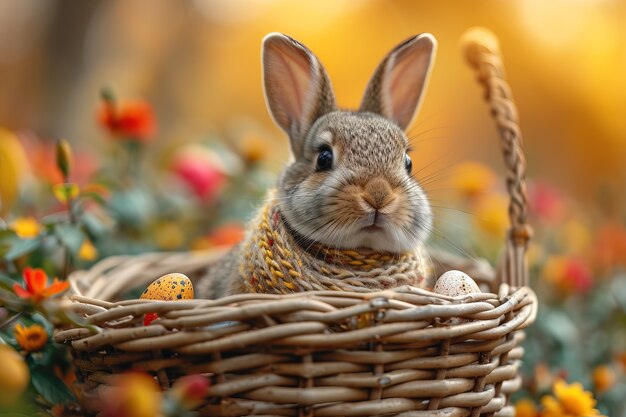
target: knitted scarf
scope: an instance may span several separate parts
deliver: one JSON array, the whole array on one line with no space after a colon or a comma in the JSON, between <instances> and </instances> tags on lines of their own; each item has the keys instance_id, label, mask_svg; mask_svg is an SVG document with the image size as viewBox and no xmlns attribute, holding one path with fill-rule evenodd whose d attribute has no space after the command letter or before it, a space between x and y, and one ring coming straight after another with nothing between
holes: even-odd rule
<instances>
[{"instance_id":1,"label":"knitted scarf","mask_svg":"<svg viewBox=\"0 0 626 417\"><path fill-rule=\"evenodd\" d=\"M276 199L271 197L268 202L259 212L241 248L243 261L240 265L240 271L247 292L280 294L316 290L326 290L368 292L408 285L420 287L433 286L429 282L431 267L427 256L422 247L406 253L380 253L368 249L346 250L330 248L317 244L299 244L281 216Z\"/></svg>"}]
</instances>

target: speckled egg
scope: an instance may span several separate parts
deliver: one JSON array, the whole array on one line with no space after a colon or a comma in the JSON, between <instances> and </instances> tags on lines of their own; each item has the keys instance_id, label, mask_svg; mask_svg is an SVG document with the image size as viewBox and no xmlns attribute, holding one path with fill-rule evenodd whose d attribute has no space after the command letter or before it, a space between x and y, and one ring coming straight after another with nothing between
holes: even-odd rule
<instances>
[{"instance_id":1,"label":"speckled egg","mask_svg":"<svg viewBox=\"0 0 626 417\"><path fill-rule=\"evenodd\" d=\"M475 293L480 293L481 291L475 281L462 271L454 270L450 270L441 275L438 279L433 289L433 292L439 294L453 297Z\"/></svg>"},{"instance_id":2,"label":"speckled egg","mask_svg":"<svg viewBox=\"0 0 626 417\"><path fill-rule=\"evenodd\" d=\"M140 297L141 299L160 300L164 301L177 300L186 300L194 298L194 290L191 280L183 274L177 273L172 273L163 276L157 279L149 285Z\"/></svg>"}]
</instances>

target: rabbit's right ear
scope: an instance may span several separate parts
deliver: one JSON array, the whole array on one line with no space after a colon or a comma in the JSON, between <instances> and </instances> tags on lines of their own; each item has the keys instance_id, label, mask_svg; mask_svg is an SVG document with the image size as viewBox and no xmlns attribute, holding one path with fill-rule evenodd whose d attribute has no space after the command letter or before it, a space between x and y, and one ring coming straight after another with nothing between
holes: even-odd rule
<instances>
[{"instance_id":1,"label":"rabbit's right ear","mask_svg":"<svg viewBox=\"0 0 626 417\"><path fill-rule=\"evenodd\" d=\"M319 117L336 109L334 94L326 72L319 61L312 52L299 42L285 35L278 33L271 33L264 38L262 52L264 88L267 104L275 121L289 135L293 153L297 156L302 154L305 133Z\"/></svg>"}]
</instances>

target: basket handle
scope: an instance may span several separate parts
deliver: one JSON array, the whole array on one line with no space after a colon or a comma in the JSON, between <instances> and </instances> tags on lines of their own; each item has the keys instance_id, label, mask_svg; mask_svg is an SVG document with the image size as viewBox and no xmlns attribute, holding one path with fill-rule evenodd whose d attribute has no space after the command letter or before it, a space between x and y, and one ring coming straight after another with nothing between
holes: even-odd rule
<instances>
[{"instance_id":1,"label":"basket handle","mask_svg":"<svg viewBox=\"0 0 626 417\"><path fill-rule=\"evenodd\" d=\"M510 199L508 212L510 224L506 239L506 252L498 272L498 280L513 287L529 286L526 256L528 242L532 234L532 230L528 223L528 205L525 180L526 162L522 147L522 136L518 121L518 114L509 85L506 80L504 67L497 39L493 33L483 28L472 28L463 37L464 54L469 64L476 71L478 80L485 90L485 97L498 130L507 172L507 188Z\"/></svg>"}]
</instances>

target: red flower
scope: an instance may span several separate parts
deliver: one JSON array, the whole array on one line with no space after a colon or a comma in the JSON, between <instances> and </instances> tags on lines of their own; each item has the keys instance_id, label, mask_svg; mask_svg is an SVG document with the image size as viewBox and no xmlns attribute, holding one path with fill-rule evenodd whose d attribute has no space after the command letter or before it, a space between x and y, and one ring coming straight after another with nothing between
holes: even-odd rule
<instances>
[{"instance_id":1,"label":"red flower","mask_svg":"<svg viewBox=\"0 0 626 417\"><path fill-rule=\"evenodd\" d=\"M175 382L170 393L171 396L178 400L178 401L186 410L192 410L201 405L204 401L207 391L210 386L210 382L204 375L190 375L182 377Z\"/></svg>"},{"instance_id":2,"label":"red flower","mask_svg":"<svg viewBox=\"0 0 626 417\"><path fill-rule=\"evenodd\" d=\"M154 112L150 104L144 101L136 100L117 103L109 100L105 100L98 114L98 121L114 135L120 138L142 142L148 142L154 134L156 129L156 124Z\"/></svg>"},{"instance_id":3,"label":"red flower","mask_svg":"<svg viewBox=\"0 0 626 417\"><path fill-rule=\"evenodd\" d=\"M25 288L16 283L13 287L15 294L24 299L29 299L35 303L51 296L65 291L69 286L69 282L62 282L55 278L52 284L48 286L48 278L45 272L41 269L32 269L28 267L23 270L23 277L25 284Z\"/></svg>"}]
</instances>

